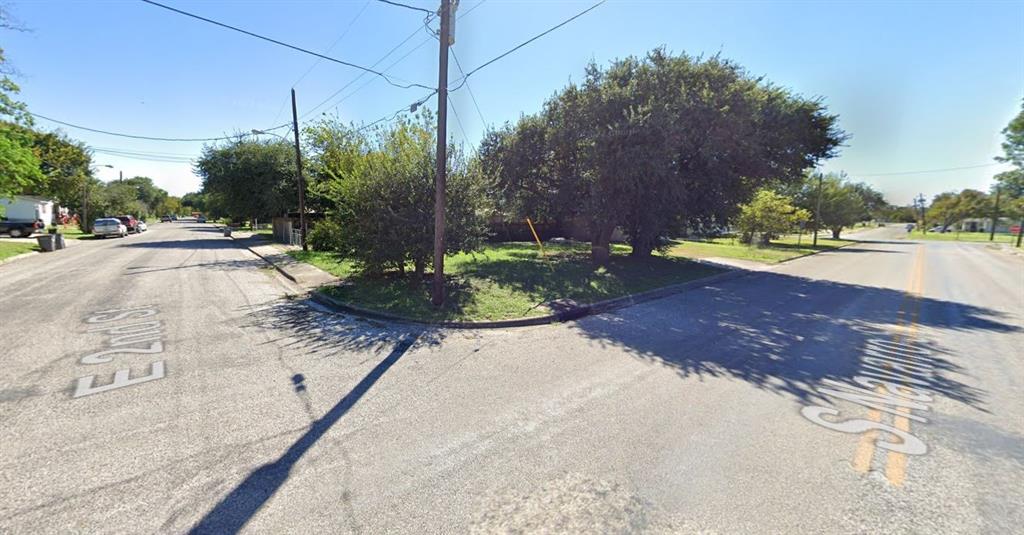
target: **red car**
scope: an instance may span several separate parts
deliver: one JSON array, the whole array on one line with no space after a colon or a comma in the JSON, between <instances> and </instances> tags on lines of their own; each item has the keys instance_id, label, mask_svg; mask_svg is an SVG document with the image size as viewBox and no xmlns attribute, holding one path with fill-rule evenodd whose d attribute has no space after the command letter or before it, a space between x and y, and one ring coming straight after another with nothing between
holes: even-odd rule
<instances>
[{"instance_id":1,"label":"red car","mask_svg":"<svg viewBox=\"0 0 1024 535\"><path fill-rule=\"evenodd\" d=\"M116 219L120 220L127 228L129 233L139 233L138 220L131 215L124 215L122 216L116 216Z\"/></svg>"}]
</instances>

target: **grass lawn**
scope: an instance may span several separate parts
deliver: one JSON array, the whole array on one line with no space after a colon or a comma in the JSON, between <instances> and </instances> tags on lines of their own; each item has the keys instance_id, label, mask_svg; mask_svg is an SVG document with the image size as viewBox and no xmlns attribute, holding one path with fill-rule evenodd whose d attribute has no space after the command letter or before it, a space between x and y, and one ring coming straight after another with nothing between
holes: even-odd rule
<instances>
[{"instance_id":1,"label":"grass lawn","mask_svg":"<svg viewBox=\"0 0 1024 535\"><path fill-rule=\"evenodd\" d=\"M930 232L926 233L916 230L908 234L904 234L901 238L906 239L937 241L989 242L989 233L985 232L962 232L958 235L955 231L946 233ZM999 233L997 232L994 237L994 242L999 243L1016 243L1016 235L1012 235L1007 233Z\"/></svg>"},{"instance_id":2,"label":"grass lawn","mask_svg":"<svg viewBox=\"0 0 1024 535\"><path fill-rule=\"evenodd\" d=\"M819 233L818 247L811 247L811 236L805 235L801 238L794 236L787 236L771 242L771 246L765 247L751 246L745 245L732 238L718 238L706 241L689 241L677 240L667 253L671 256L690 258L703 258L718 257L769 263L777 263L782 261L811 253L834 249L853 243L852 241L823 238Z\"/></svg>"},{"instance_id":3,"label":"grass lawn","mask_svg":"<svg viewBox=\"0 0 1024 535\"><path fill-rule=\"evenodd\" d=\"M38 251L39 249L37 245L31 243L9 242L0 242L0 260L2 260L25 253L31 251Z\"/></svg>"},{"instance_id":4,"label":"grass lawn","mask_svg":"<svg viewBox=\"0 0 1024 535\"><path fill-rule=\"evenodd\" d=\"M352 264L329 253L293 251L288 254L340 277L346 278L351 284L327 289L332 296L347 303L366 308L380 310L418 319L471 321L505 319L541 315L549 312L543 304L562 297L582 302L592 302L688 281L717 273L718 269L675 257L657 255L646 259L634 259L627 256L629 247L616 245L612 259L607 267L596 267L589 261L589 244L545 245L546 257L540 258L535 244L525 243L488 244L482 252L447 256L445 265L448 278L448 298L443 309L435 309L430 303L430 277L414 286L407 279L396 276L370 278L356 275Z\"/></svg>"},{"instance_id":5,"label":"grass lawn","mask_svg":"<svg viewBox=\"0 0 1024 535\"><path fill-rule=\"evenodd\" d=\"M93 234L83 233L77 225L58 225L59 232L65 235L65 239L72 239L93 238Z\"/></svg>"}]
</instances>

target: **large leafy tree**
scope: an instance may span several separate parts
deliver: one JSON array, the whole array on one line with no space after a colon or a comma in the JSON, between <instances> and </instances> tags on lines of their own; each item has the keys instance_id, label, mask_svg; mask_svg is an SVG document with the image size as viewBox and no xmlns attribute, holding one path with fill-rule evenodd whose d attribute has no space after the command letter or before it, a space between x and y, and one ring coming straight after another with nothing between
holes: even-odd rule
<instances>
[{"instance_id":1,"label":"large leafy tree","mask_svg":"<svg viewBox=\"0 0 1024 535\"><path fill-rule=\"evenodd\" d=\"M648 256L664 237L682 229L722 224L761 186L769 182L799 182L805 169L832 155L845 137L837 127L837 116L828 114L820 100L803 98L748 74L739 65L716 56L708 59L671 55L658 48L645 57L617 60L605 69L591 63L581 86L570 85L549 99L539 116L522 118L516 125L486 136L480 152L483 164L496 180L507 208L585 218L590 225L593 257L599 262L608 258L610 239L616 227L626 229L635 256Z\"/></svg>"},{"instance_id":2,"label":"large leafy tree","mask_svg":"<svg viewBox=\"0 0 1024 535\"><path fill-rule=\"evenodd\" d=\"M1021 110L1002 131L1005 137L1002 147L1005 155L995 158L999 161L1013 163L1019 170L1024 168L1024 101L1022 99Z\"/></svg>"},{"instance_id":3,"label":"large leafy tree","mask_svg":"<svg viewBox=\"0 0 1024 535\"><path fill-rule=\"evenodd\" d=\"M6 61L2 48L0 48L0 197L8 198L33 187L43 180L38 157L32 149L33 136L27 128L31 126L32 121L25 104L16 100L16 96L20 91L19 86L9 78L10 68ZM0 24L7 20L5 11L0 5Z\"/></svg>"},{"instance_id":4,"label":"large leafy tree","mask_svg":"<svg viewBox=\"0 0 1024 535\"><path fill-rule=\"evenodd\" d=\"M194 169L203 181L203 192L217 197L220 201L220 206L229 217L239 220L252 219L268 219L297 207L296 175L293 146L286 142L278 140L269 141L241 138L223 144L206 146Z\"/></svg>"}]
</instances>

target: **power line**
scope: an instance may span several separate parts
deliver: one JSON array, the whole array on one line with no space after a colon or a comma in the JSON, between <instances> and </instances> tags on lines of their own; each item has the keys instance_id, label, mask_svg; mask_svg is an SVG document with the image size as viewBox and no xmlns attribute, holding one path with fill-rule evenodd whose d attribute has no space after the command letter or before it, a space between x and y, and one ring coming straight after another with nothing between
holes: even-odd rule
<instances>
[{"instance_id":1,"label":"power line","mask_svg":"<svg viewBox=\"0 0 1024 535\"><path fill-rule=\"evenodd\" d=\"M937 169L914 171L864 174L860 174L850 173L851 176L860 177L868 177L891 176L921 174L944 172L963 170L982 168L1000 165L1000 163L989 163L987 164L983 164L959 167L953 167Z\"/></svg>"},{"instance_id":2,"label":"power line","mask_svg":"<svg viewBox=\"0 0 1024 535\"><path fill-rule=\"evenodd\" d=\"M343 31L339 36L324 52L325 54L331 51L348 33L370 4L370 0L367 0L359 11L349 22ZM317 65L322 61L322 58L317 58L315 62L306 70L304 74L297 79L292 85L293 88L312 72Z\"/></svg>"},{"instance_id":3,"label":"power line","mask_svg":"<svg viewBox=\"0 0 1024 535\"><path fill-rule=\"evenodd\" d=\"M121 133L87 127L55 119L33 112L29 112L32 116L65 126L81 130L108 135L127 138L157 141L180 142L200 142L236 139L251 134L243 133L233 136L229 136L202 138L173 138L137 135ZM292 124L289 122L270 128L262 130L276 130Z\"/></svg>"},{"instance_id":4,"label":"power line","mask_svg":"<svg viewBox=\"0 0 1024 535\"><path fill-rule=\"evenodd\" d=\"M366 0L362 7L350 21L339 37L324 51L324 55L328 53L347 35L354 24L361 16L369 5L372 0ZM309 75L322 60L321 58L317 58L303 74L290 85L294 89L305 77ZM286 98L273 118L275 123L290 102L290 98ZM365 75L365 72L361 72L360 76Z\"/></svg>"},{"instance_id":5,"label":"power line","mask_svg":"<svg viewBox=\"0 0 1024 535\"><path fill-rule=\"evenodd\" d=\"M436 36L432 35L433 39L428 37L422 41L403 55L384 68L383 72L388 72L394 67L403 61L413 53L432 40L436 40ZM340 99L333 107L336 107L346 100L354 95L373 82L373 79L369 79L354 90ZM488 0L481 0L475 4L457 17L457 21L467 16ZM346 88L353 84L357 80L353 80L340 90L334 93L330 98L332 98ZM413 37L418 32L418 28L413 34L406 38L402 43L403 44ZM394 49L374 64L375 65L379 63L394 51ZM322 103L316 107L322 106Z\"/></svg>"},{"instance_id":6,"label":"power line","mask_svg":"<svg viewBox=\"0 0 1024 535\"><path fill-rule=\"evenodd\" d=\"M431 87L416 83L403 84L397 83L382 72L378 71L316 52L311 50L287 43L262 35L214 20L150 0L139 0L145 3L218 26L269 42L326 60L374 74L382 78L390 84L397 87L405 89L416 87L427 89L434 89Z\"/></svg>"},{"instance_id":7,"label":"power line","mask_svg":"<svg viewBox=\"0 0 1024 535\"><path fill-rule=\"evenodd\" d=\"M485 129L487 128L487 122L484 117L470 85L466 82L466 87L478 114ZM460 73L465 77L465 73L462 68L454 49L450 49L453 58Z\"/></svg>"},{"instance_id":8,"label":"power line","mask_svg":"<svg viewBox=\"0 0 1024 535\"><path fill-rule=\"evenodd\" d=\"M417 11L424 12L430 15L434 14L433 12L427 9L409 5L402 3L389 0L376 0L379 2L395 6Z\"/></svg>"},{"instance_id":9,"label":"power line","mask_svg":"<svg viewBox=\"0 0 1024 535\"><path fill-rule=\"evenodd\" d=\"M607 0L600 0L599 2L554 26L527 40L466 73L455 88L449 91L456 91L466 84L467 79L480 70L507 56L542 37L564 26L578 18L602 5Z\"/></svg>"},{"instance_id":10,"label":"power line","mask_svg":"<svg viewBox=\"0 0 1024 535\"><path fill-rule=\"evenodd\" d=\"M363 77L367 73L363 72L357 76L301 116L300 118L304 118L313 113L318 109ZM374 63L371 68L375 67L414 37L419 33L419 27L408 36L385 54Z\"/></svg>"},{"instance_id":11,"label":"power line","mask_svg":"<svg viewBox=\"0 0 1024 535\"><path fill-rule=\"evenodd\" d=\"M465 129L458 114L455 106L450 97L447 99L451 110L455 116L457 124L462 135L464 141L468 139Z\"/></svg>"}]
</instances>

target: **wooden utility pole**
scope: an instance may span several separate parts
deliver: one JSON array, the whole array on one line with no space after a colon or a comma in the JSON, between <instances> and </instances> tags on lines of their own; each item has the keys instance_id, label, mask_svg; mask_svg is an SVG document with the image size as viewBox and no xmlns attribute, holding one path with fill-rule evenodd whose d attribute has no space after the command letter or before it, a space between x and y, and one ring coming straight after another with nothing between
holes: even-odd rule
<instances>
[{"instance_id":1,"label":"wooden utility pole","mask_svg":"<svg viewBox=\"0 0 1024 535\"><path fill-rule=\"evenodd\" d=\"M88 189L89 181L87 176L83 186L83 194L82 217L79 226L83 233L89 233L90 230L88 220Z\"/></svg>"},{"instance_id":2,"label":"wooden utility pole","mask_svg":"<svg viewBox=\"0 0 1024 535\"><path fill-rule=\"evenodd\" d=\"M302 168L301 153L299 135L295 89L291 88L291 98L293 117L294 142L296 158L299 211L300 224L301 244L303 251L308 251L307 238L307 228L305 204L305 186Z\"/></svg>"},{"instance_id":3,"label":"wooden utility pole","mask_svg":"<svg viewBox=\"0 0 1024 535\"><path fill-rule=\"evenodd\" d=\"M447 141L446 128L447 112L448 50L450 43L451 0L442 0L440 10L439 61L438 90L438 112L435 191L434 268L432 292L432 303L436 306L443 305L445 298L444 258L445 248L446 179L446 147Z\"/></svg>"},{"instance_id":4,"label":"wooden utility pole","mask_svg":"<svg viewBox=\"0 0 1024 535\"><path fill-rule=\"evenodd\" d=\"M821 204L822 190L823 176L819 171L818 176L818 181L817 196L816 209L814 215L814 226L812 248L817 246L818 236L818 231L820 224L820 218Z\"/></svg>"},{"instance_id":5,"label":"wooden utility pole","mask_svg":"<svg viewBox=\"0 0 1024 535\"><path fill-rule=\"evenodd\" d=\"M923 193L919 193L918 197L915 200L915 204L918 208L919 212L919 223L922 234L927 234L927 225L925 217L926 209L926 200L923 195Z\"/></svg>"},{"instance_id":6,"label":"wooden utility pole","mask_svg":"<svg viewBox=\"0 0 1024 535\"><path fill-rule=\"evenodd\" d=\"M999 208L1001 189L1000 187L996 186L996 195L991 221L990 234L989 241L994 241L994 237L996 226L998 222L999 214Z\"/></svg>"}]
</instances>

